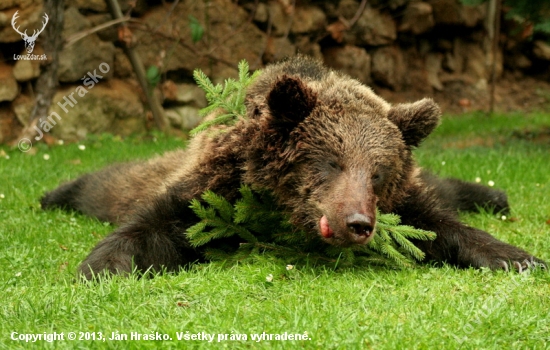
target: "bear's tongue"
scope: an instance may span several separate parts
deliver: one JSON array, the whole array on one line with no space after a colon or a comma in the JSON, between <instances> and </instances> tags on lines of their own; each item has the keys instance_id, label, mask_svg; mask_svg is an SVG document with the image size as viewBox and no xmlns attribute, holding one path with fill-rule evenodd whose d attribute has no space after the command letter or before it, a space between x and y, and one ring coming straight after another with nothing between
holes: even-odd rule
<instances>
[{"instance_id":1,"label":"bear's tongue","mask_svg":"<svg viewBox=\"0 0 550 350\"><path fill-rule=\"evenodd\" d=\"M332 229L330 228L327 217L325 216L323 216L320 220L320 226L321 234L324 238L328 238L332 237L334 233Z\"/></svg>"}]
</instances>

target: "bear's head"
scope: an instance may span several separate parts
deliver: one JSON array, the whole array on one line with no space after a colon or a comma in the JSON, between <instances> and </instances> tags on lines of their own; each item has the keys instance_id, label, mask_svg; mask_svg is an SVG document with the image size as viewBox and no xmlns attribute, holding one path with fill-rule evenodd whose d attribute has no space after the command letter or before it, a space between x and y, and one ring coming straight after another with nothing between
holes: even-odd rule
<instances>
[{"instance_id":1,"label":"bear's head","mask_svg":"<svg viewBox=\"0 0 550 350\"><path fill-rule=\"evenodd\" d=\"M440 109L431 99L424 99L415 103L391 106L373 94L371 90L350 79L335 79L336 83L308 80L296 75L283 74L274 79L261 103L251 106L253 110L251 117L258 121L259 136L253 139L245 166L245 181L254 186L270 189L283 207L289 211L293 223L321 236L323 240L333 245L344 246L355 244L365 244L371 240L375 231L377 206L382 212L391 212L393 207L406 195L407 188L413 180L415 168L411 152L420 142L434 130L440 119Z\"/></svg>"}]
</instances>

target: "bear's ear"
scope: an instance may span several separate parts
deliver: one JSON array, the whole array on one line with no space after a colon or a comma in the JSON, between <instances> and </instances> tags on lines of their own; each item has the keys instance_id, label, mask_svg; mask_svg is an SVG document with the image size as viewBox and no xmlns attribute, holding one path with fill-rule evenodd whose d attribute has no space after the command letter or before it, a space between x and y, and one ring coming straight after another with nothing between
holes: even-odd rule
<instances>
[{"instance_id":1,"label":"bear's ear","mask_svg":"<svg viewBox=\"0 0 550 350\"><path fill-rule=\"evenodd\" d=\"M440 121L441 112L439 106L431 99L425 98L414 103L397 104L391 107L388 113L388 119L396 125L401 130L405 143L410 146L416 147L436 128Z\"/></svg>"},{"instance_id":2,"label":"bear's ear","mask_svg":"<svg viewBox=\"0 0 550 350\"><path fill-rule=\"evenodd\" d=\"M284 75L277 79L267 97L267 102L273 119L271 123L273 127L289 132L309 115L315 107L317 102L317 95L299 79Z\"/></svg>"}]
</instances>

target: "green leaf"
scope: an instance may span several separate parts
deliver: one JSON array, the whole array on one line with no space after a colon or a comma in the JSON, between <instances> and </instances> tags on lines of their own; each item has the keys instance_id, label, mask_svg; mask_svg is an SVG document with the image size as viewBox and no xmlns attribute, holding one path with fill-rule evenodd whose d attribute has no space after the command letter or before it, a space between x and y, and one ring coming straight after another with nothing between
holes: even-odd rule
<instances>
[{"instance_id":1,"label":"green leaf","mask_svg":"<svg viewBox=\"0 0 550 350\"><path fill-rule=\"evenodd\" d=\"M148 83L152 86L156 86L160 80L161 78L161 73L159 67L153 65L148 68L146 72L146 76Z\"/></svg>"},{"instance_id":2,"label":"green leaf","mask_svg":"<svg viewBox=\"0 0 550 350\"><path fill-rule=\"evenodd\" d=\"M190 23L189 21L189 25L191 30L191 36L193 43L196 43L202 39L204 32L204 28L199 22L197 18L191 15L188 16Z\"/></svg>"}]
</instances>

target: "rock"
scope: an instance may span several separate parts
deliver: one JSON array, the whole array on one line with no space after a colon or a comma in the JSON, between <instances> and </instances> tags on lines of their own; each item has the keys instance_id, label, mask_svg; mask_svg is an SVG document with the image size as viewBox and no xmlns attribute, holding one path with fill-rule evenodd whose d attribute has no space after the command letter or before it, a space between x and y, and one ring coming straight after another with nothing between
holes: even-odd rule
<instances>
[{"instance_id":1,"label":"rock","mask_svg":"<svg viewBox=\"0 0 550 350\"><path fill-rule=\"evenodd\" d=\"M402 53L398 47L392 46L380 48L372 54L372 77L374 81L382 85L397 91L401 89L403 83L406 70Z\"/></svg>"},{"instance_id":2,"label":"rock","mask_svg":"<svg viewBox=\"0 0 550 350\"><path fill-rule=\"evenodd\" d=\"M326 17L323 11L317 7L313 6L297 6L294 11L292 19L291 32L295 34L302 34L315 32L323 30L326 26Z\"/></svg>"},{"instance_id":3,"label":"rock","mask_svg":"<svg viewBox=\"0 0 550 350\"><path fill-rule=\"evenodd\" d=\"M252 12L250 11L255 11L253 20L256 22L260 23L264 23L268 22L269 18L269 11L268 6L267 4L258 2L257 4L252 3L248 3L243 6L247 11Z\"/></svg>"},{"instance_id":4,"label":"rock","mask_svg":"<svg viewBox=\"0 0 550 350\"><path fill-rule=\"evenodd\" d=\"M18 18L16 21L17 26L21 32L27 31L28 34L32 34L34 30L38 30L42 28L44 19L43 20L44 13L42 9L42 0L25 0L17 1L4 0L0 2L0 42L8 43L21 41L23 40L20 34L15 31L11 24L12 18L16 11L18 11ZM6 2L13 4L10 6L6 6Z\"/></svg>"},{"instance_id":5,"label":"rock","mask_svg":"<svg viewBox=\"0 0 550 350\"><path fill-rule=\"evenodd\" d=\"M22 82L30 80L36 78L40 75L40 71L41 61L37 60L17 60L14 67L13 72L14 76L17 81ZM44 52L41 46L37 44L33 50L33 54L42 55ZM28 53L25 51L21 53L22 55Z\"/></svg>"},{"instance_id":6,"label":"rock","mask_svg":"<svg viewBox=\"0 0 550 350\"><path fill-rule=\"evenodd\" d=\"M422 95L433 94L433 89L428 78L428 72L426 68L426 59L427 53L422 53L418 47L413 46L406 49L401 49L406 68L406 73L403 78L403 88Z\"/></svg>"},{"instance_id":7,"label":"rock","mask_svg":"<svg viewBox=\"0 0 550 350\"><path fill-rule=\"evenodd\" d=\"M111 42L102 42L95 32L69 46L64 47L59 56L59 65L58 74L60 82L80 82L81 78L88 72L97 71L100 64L105 63L113 67L115 48ZM70 7L64 12L65 19L63 37L66 38L72 34L91 28L90 22L74 7ZM105 80L112 77L113 71L111 68L108 73L102 74Z\"/></svg>"},{"instance_id":8,"label":"rock","mask_svg":"<svg viewBox=\"0 0 550 350\"><path fill-rule=\"evenodd\" d=\"M458 25L463 25L467 27L474 27L478 24L485 18L486 14L485 5L469 6L463 5L457 0L428 0L428 3L433 7L433 16L436 24L451 25L460 26Z\"/></svg>"},{"instance_id":9,"label":"rock","mask_svg":"<svg viewBox=\"0 0 550 350\"><path fill-rule=\"evenodd\" d=\"M369 4L374 7L380 7L385 6L389 7L392 11L404 6L406 4L411 0L369 0Z\"/></svg>"},{"instance_id":10,"label":"rock","mask_svg":"<svg viewBox=\"0 0 550 350\"><path fill-rule=\"evenodd\" d=\"M354 16L358 10L359 6L359 2L358 2L354 0L341 0L338 4L338 5L335 12L330 14L332 18L333 17L337 18L341 17L347 20L351 20Z\"/></svg>"},{"instance_id":11,"label":"rock","mask_svg":"<svg viewBox=\"0 0 550 350\"><path fill-rule=\"evenodd\" d=\"M21 130L21 125L16 121L11 108L8 104L0 104L0 144L6 143L13 139L17 133ZM2 152L0 149L0 153Z\"/></svg>"},{"instance_id":12,"label":"rock","mask_svg":"<svg viewBox=\"0 0 550 350\"><path fill-rule=\"evenodd\" d=\"M34 3L41 3L41 1L25 0L3 0L0 4L0 10L8 9L13 7L26 8L30 6Z\"/></svg>"},{"instance_id":13,"label":"rock","mask_svg":"<svg viewBox=\"0 0 550 350\"><path fill-rule=\"evenodd\" d=\"M12 108L17 119L22 125L26 126L29 122L30 116L35 104L35 100L31 96L20 94L12 103Z\"/></svg>"},{"instance_id":14,"label":"rock","mask_svg":"<svg viewBox=\"0 0 550 350\"><path fill-rule=\"evenodd\" d=\"M450 72L458 72L459 70L458 66L459 64L457 58L450 52L446 52L442 63L442 67L446 70Z\"/></svg>"},{"instance_id":15,"label":"rock","mask_svg":"<svg viewBox=\"0 0 550 350\"><path fill-rule=\"evenodd\" d=\"M173 102L181 104L191 105L199 108L203 108L207 106L207 101L205 96L205 92L201 88L194 84L189 84L183 83L177 84L170 80L166 80L161 86L161 90L163 94L165 101L169 102Z\"/></svg>"},{"instance_id":16,"label":"rock","mask_svg":"<svg viewBox=\"0 0 550 350\"><path fill-rule=\"evenodd\" d=\"M461 56L465 57L465 64L464 73L475 80L484 79L488 81L491 77L492 52L487 56L481 47L475 44L466 44ZM499 50L496 59L496 76L498 77L502 75L503 69L503 58L502 51Z\"/></svg>"},{"instance_id":17,"label":"rock","mask_svg":"<svg viewBox=\"0 0 550 350\"><path fill-rule=\"evenodd\" d=\"M184 130L190 130L194 128L199 125L203 118L199 114L199 108L191 106L181 106L179 107L171 108L166 110L165 114L168 119L173 127L178 128Z\"/></svg>"},{"instance_id":18,"label":"rock","mask_svg":"<svg viewBox=\"0 0 550 350\"><path fill-rule=\"evenodd\" d=\"M323 55L321 51L321 47L317 42L312 42L308 36L299 36L295 38L296 52L310 56L323 61Z\"/></svg>"},{"instance_id":19,"label":"rock","mask_svg":"<svg viewBox=\"0 0 550 350\"><path fill-rule=\"evenodd\" d=\"M474 6L462 5L462 17L464 25L471 28L476 27L479 23L483 22L487 15L486 7L485 4Z\"/></svg>"},{"instance_id":20,"label":"rock","mask_svg":"<svg viewBox=\"0 0 550 350\"><path fill-rule=\"evenodd\" d=\"M431 29L434 25L433 10L431 5L427 3L423 2L415 2L413 3L409 3L404 12L403 17L399 26L398 30L402 32L410 32L415 35L418 35L426 32Z\"/></svg>"},{"instance_id":21,"label":"rock","mask_svg":"<svg viewBox=\"0 0 550 350\"><path fill-rule=\"evenodd\" d=\"M70 94L74 92L77 86L70 86L58 90L54 97L50 113L56 112L61 118L51 129L51 133L58 138L66 140L72 140L85 138L86 134L108 132L124 136L145 131L145 112L138 93L134 86L120 80L114 79L95 85L88 93L81 97L74 93L73 98L77 101L71 107L68 103L64 107L66 111L60 106L66 103L65 97L70 102ZM57 117L51 118L57 121Z\"/></svg>"},{"instance_id":22,"label":"rock","mask_svg":"<svg viewBox=\"0 0 550 350\"><path fill-rule=\"evenodd\" d=\"M134 72L133 67L130 61L122 48L116 47L114 57L114 77L119 78L128 78L134 76Z\"/></svg>"},{"instance_id":23,"label":"rock","mask_svg":"<svg viewBox=\"0 0 550 350\"><path fill-rule=\"evenodd\" d=\"M543 60L550 61L550 45L545 42L540 40L536 40L533 44L533 53L536 58Z\"/></svg>"},{"instance_id":24,"label":"rock","mask_svg":"<svg viewBox=\"0 0 550 350\"><path fill-rule=\"evenodd\" d=\"M283 58L292 56L296 54L296 47L285 37L276 38L272 37L268 37L266 49L262 58L264 64L266 64L283 59Z\"/></svg>"},{"instance_id":25,"label":"rock","mask_svg":"<svg viewBox=\"0 0 550 350\"><path fill-rule=\"evenodd\" d=\"M427 74L427 79L430 86L439 91L443 91L443 85L439 78L439 74L441 70L443 58L442 54L436 53L430 53L426 56L425 67Z\"/></svg>"},{"instance_id":26,"label":"rock","mask_svg":"<svg viewBox=\"0 0 550 350\"><path fill-rule=\"evenodd\" d=\"M505 64L509 67L513 69L518 69L522 70L530 68L532 65L532 61L526 56L520 52L517 52L512 54L508 53L506 56L505 60Z\"/></svg>"},{"instance_id":27,"label":"rock","mask_svg":"<svg viewBox=\"0 0 550 350\"><path fill-rule=\"evenodd\" d=\"M40 65L39 61L25 60L20 60L16 62L14 67L13 74L17 81L22 82L30 80L36 78L40 75Z\"/></svg>"},{"instance_id":28,"label":"rock","mask_svg":"<svg viewBox=\"0 0 550 350\"><path fill-rule=\"evenodd\" d=\"M388 45L394 42L397 37L396 25L392 17L387 13L381 12L377 9L371 8L367 8L352 28L344 34L345 42L359 46L377 46Z\"/></svg>"},{"instance_id":29,"label":"rock","mask_svg":"<svg viewBox=\"0 0 550 350\"><path fill-rule=\"evenodd\" d=\"M158 35L146 30L135 32L137 45L136 50L141 57L145 66L158 65L159 61L163 63L165 71L182 71L191 73L194 69L199 68L211 77L220 76L228 67L236 72L238 62L245 58L253 71L261 67L261 56L266 45L266 35L257 28L255 24L248 21L249 14L242 8L230 0L212 0L208 2L189 0L182 0L175 7L171 13L171 17L166 21L166 14L170 5L156 7L142 16L142 21L151 28L158 28ZM205 28L204 18L209 18L210 22L208 27L209 43L204 39L196 43L192 43L189 22L189 15L195 16ZM178 45L175 37L182 38L182 44ZM161 53L165 53L167 58L161 59ZM159 27L159 22L168 24ZM206 6L208 6L208 16L206 16Z\"/></svg>"},{"instance_id":30,"label":"rock","mask_svg":"<svg viewBox=\"0 0 550 350\"><path fill-rule=\"evenodd\" d=\"M278 37L286 35L291 25L289 15L289 13L286 13L284 8L280 1L269 1L267 5L267 22L271 27L271 35Z\"/></svg>"},{"instance_id":31,"label":"rock","mask_svg":"<svg viewBox=\"0 0 550 350\"><path fill-rule=\"evenodd\" d=\"M329 48L323 52L324 60L325 64L333 68L341 71L357 79L367 85L372 83L371 74L371 57L363 48L347 45L342 47L333 47Z\"/></svg>"},{"instance_id":32,"label":"rock","mask_svg":"<svg viewBox=\"0 0 550 350\"><path fill-rule=\"evenodd\" d=\"M0 102L5 101L13 101L19 93L19 87L17 82L13 74L13 68L10 66L0 62Z\"/></svg>"},{"instance_id":33,"label":"rock","mask_svg":"<svg viewBox=\"0 0 550 350\"><path fill-rule=\"evenodd\" d=\"M105 0L66 0L66 7L73 7L79 9L87 10L91 10L97 12L107 12L108 8L107 4ZM119 1L122 8L122 3L126 3L126 1Z\"/></svg>"}]
</instances>

